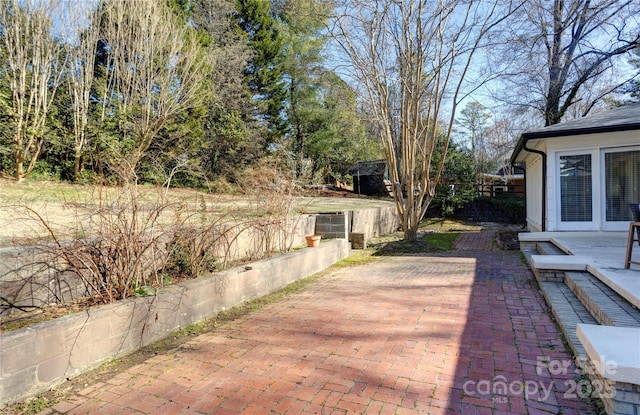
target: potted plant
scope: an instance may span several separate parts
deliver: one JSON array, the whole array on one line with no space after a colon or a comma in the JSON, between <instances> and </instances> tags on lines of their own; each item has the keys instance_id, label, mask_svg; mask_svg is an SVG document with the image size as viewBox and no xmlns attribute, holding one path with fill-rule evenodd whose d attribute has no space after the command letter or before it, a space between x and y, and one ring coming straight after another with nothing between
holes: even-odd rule
<instances>
[{"instance_id":1,"label":"potted plant","mask_svg":"<svg viewBox=\"0 0 640 415\"><path fill-rule=\"evenodd\" d=\"M308 235L304 238L306 238L307 246L310 247L315 247L319 246L321 235L317 234L312 234L314 235Z\"/></svg>"}]
</instances>

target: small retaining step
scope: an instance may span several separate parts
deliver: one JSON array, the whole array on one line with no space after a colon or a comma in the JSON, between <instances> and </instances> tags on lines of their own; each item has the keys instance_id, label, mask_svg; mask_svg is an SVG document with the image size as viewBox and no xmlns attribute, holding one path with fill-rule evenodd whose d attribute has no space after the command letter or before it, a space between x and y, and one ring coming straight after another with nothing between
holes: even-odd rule
<instances>
[{"instance_id":1,"label":"small retaining step","mask_svg":"<svg viewBox=\"0 0 640 415\"><path fill-rule=\"evenodd\" d=\"M640 312L614 291L589 273L581 272L569 271L565 273L565 282L570 289L597 321L600 325L623 327L640 327Z\"/></svg>"},{"instance_id":2,"label":"small retaining step","mask_svg":"<svg viewBox=\"0 0 640 415\"><path fill-rule=\"evenodd\" d=\"M576 330L577 324L598 324L597 322L576 296L573 293L566 284L559 282L542 281L540 284L545 298L551 309L553 314L570 346L577 362L583 362L586 355L585 349L580 342L577 336Z\"/></svg>"},{"instance_id":3,"label":"small retaining step","mask_svg":"<svg viewBox=\"0 0 640 415\"><path fill-rule=\"evenodd\" d=\"M592 384L601 386L598 392L603 403L607 414L640 414L640 346L640 328L601 326L603 325L587 325L581 324L576 328L579 339L584 346L588 360L588 368Z\"/></svg>"},{"instance_id":4,"label":"small retaining step","mask_svg":"<svg viewBox=\"0 0 640 415\"><path fill-rule=\"evenodd\" d=\"M533 266L537 269L551 270L568 271L586 271L591 262L590 258L584 256L572 255L533 255L531 259Z\"/></svg>"},{"instance_id":5,"label":"small retaining step","mask_svg":"<svg viewBox=\"0 0 640 415\"><path fill-rule=\"evenodd\" d=\"M557 282L559 283L564 282L564 271L539 266L536 266L536 261L539 263L544 260L539 259L548 256L555 258L558 257L562 258L567 256L567 254L550 241L541 241L535 243L536 251L528 251L529 255L526 255L526 259L530 267L533 271L538 281L543 282L541 281Z\"/></svg>"},{"instance_id":6,"label":"small retaining step","mask_svg":"<svg viewBox=\"0 0 640 415\"><path fill-rule=\"evenodd\" d=\"M537 250L540 255L566 255L566 253L559 248L554 244L550 242L539 242L535 245Z\"/></svg>"}]
</instances>

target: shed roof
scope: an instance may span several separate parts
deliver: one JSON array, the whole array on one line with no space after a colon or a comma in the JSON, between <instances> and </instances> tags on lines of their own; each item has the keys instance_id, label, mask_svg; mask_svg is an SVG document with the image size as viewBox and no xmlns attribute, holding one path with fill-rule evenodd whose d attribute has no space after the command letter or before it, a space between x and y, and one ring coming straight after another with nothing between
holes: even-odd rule
<instances>
[{"instance_id":1,"label":"shed roof","mask_svg":"<svg viewBox=\"0 0 640 415\"><path fill-rule=\"evenodd\" d=\"M523 149L525 142L530 140L571 136L580 135L613 132L633 130L640 130L640 103L638 103L617 108L580 118L525 132L520 137L511 158L512 163L516 160L519 154Z\"/></svg>"},{"instance_id":2,"label":"shed roof","mask_svg":"<svg viewBox=\"0 0 640 415\"><path fill-rule=\"evenodd\" d=\"M359 161L350 169L349 174L353 176L361 176L380 175L384 175L386 171L386 160L373 160L371 161Z\"/></svg>"}]
</instances>

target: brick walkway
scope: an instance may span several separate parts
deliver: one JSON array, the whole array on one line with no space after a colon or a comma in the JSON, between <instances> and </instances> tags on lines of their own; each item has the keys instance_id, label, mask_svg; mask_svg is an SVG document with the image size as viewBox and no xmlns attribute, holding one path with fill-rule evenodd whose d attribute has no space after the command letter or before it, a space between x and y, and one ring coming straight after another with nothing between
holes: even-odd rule
<instances>
[{"instance_id":1,"label":"brick walkway","mask_svg":"<svg viewBox=\"0 0 640 415\"><path fill-rule=\"evenodd\" d=\"M43 413L162 414L393 414L597 414L591 403L574 396L575 368L565 364L571 360L532 277L517 252L493 250L493 231L462 234L456 242L457 252L438 255L388 257L371 264L338 270L299 292L208 334L201 335L171 352L153 357L105 382L92 385Z\"/></svg>"}]
</instances>

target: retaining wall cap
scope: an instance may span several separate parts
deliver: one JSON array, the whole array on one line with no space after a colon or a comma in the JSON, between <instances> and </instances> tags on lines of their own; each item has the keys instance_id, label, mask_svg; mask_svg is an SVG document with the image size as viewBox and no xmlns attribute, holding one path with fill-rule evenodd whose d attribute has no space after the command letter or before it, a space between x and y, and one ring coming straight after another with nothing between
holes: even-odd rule
<instances>
[{"instance_id":1,"label":"retaining wall cap","mask_svg":"<svg viewBox=\"0 0 640 415\"><path fill-rule=\"evenodd\" d=\"M620 327L584 324L577 324L577 336L584 347L589 360L599 374L605 378L618 382L640 385L640 328L630 327Z\"/></svg>"},{"instance_id":2,"label":"retaining wall cap","mask_svg":"<svg viewBox=\"0 0 640 415\"><path fill-rule=\"evenodd\" d=\"M531 260L533 267L537 269L572 271L586 271L588 266L592 263L592 260L588 257L576 255L532 255Z\"/></svg>"}]
</instances>

